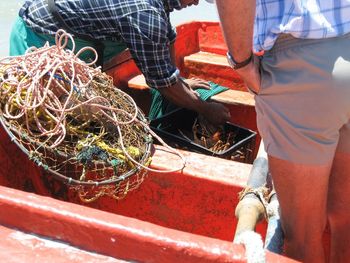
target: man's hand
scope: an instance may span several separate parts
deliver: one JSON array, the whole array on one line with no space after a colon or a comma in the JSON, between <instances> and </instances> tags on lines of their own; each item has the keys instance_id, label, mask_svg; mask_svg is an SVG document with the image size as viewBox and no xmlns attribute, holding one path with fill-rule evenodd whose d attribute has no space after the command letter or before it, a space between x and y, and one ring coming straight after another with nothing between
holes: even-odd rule
<instances>
[{"instance_id":1,"label":"man's hand","mask_svg":"<svg viewBox=\"0 0 350 263\"><path fill-rule=\"evenodd\" d=\"M251 90L257 94L259 93L260 89L260 83L261 81L259 69L259 58L255 56L254 57L254 58L247 66L240 68L236 70L236 73L239 74L246 84Z\"/></svg>"},{"instance_id":2,"label":"man's hand","mask_svg":"<svg viewBox=\"0 0 350 263\"><path fill-rule=\"evenodd\" d=\"M224 124L226 122L230 120L231 116L229 110L223 105L219 103L213 102L205 102L205 108L204 106L201 113L199 109L199 112L204 115L202 116L205 118L212 124L215 126ZM196 78L193 78L189 79L182 79L183 83L187 87L192 91L199 88L208 89L209 91L210 87L210 84L206 81L202 79Z\"/></svg>"},{"instance_id":3,"label":"man's hand","mask_svg":"<svg viewBox=\"0 0 350 263\"><path fill-rule=\"evenodd\" d=\"M179 81L171 87L162 89L159 90L163 96L173 103L180 107L183 107L197 112L207 118L212 124L216 125L220 125L230 120L230 114L228 109L223 105L219 103L213 102L202 101L197 93L185 83L184 80ZM195 80L191 83L197 83L202 81Z\"/></svg>"},{"instance_id":4,"label":"man's hand","mask_svg":"<svg viewBox=\"0 0 350 263\"><path fill-rule=\"evenodd\" d=\"M228 121L230 121L231 116L229 110L222 104L214 102L208 102L204 111L202 114L204 118L205 118L212 124L216 126L221 125Z\"/></svg>"},{"instance_id":5,"label":"man's hand","mask_svg":"<svg viewBox=\"0 0 350 263\"><path fill-rule=\"evenodd\" d=\"M196 78L192 78L188 79L181 79L185 86L193 90L200 88L206 89L210 90L210 86L208 82L208 81L202 79Z\"/></svg>"}]
</instances>

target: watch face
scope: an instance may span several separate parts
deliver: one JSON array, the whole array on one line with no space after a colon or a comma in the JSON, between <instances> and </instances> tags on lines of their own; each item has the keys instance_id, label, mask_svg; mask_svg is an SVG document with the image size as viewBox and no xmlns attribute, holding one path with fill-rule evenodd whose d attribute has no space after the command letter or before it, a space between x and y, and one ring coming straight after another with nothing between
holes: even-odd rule
<instances>
[{"instance_id":1,"label":"watch face","mask_svg":"<svg viewBox=\"0 0 350 263\"><path fill-rule=\"evenodd\" d=\"M228 51L227 54L227 59L230 66L234 69L235 69L236 64L232 57L232 56Z\"/></svg>"}]
</instances>

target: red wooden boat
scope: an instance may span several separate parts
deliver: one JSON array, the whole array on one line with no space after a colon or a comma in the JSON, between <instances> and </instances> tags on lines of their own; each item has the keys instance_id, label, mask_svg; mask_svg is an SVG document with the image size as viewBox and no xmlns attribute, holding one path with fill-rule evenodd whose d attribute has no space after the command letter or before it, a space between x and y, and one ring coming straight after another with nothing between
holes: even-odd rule
<instances>
[{"instance_id":1,"label":"red wooden boat","mask_svg":"<svg viewBox=\"0 0 350 263\"><path fill-rule=\"evenodd\" d=\"M166 174L150 172L139 188L131 192L122 200L117 201L105 196L90 204L82 203L74 191L48 175L46 175L22 153L3 130L0 130L0 159L0 232L2 236L0 261L9 262L88 262L246 262L244 246L232 244L237 222L235 218L235 208L238 202L238 193L245 187L252 164L227 160L182 150L187 159L187 165L183 171ZM230 109L233 123L257 131L255 120L254 99L245 90L244 84L229 67L225 58L226 48L217 22L192 22L178 26L178 37L176 42L177 64L184 77L196 76L230 88L229 90L214 96L210 99L224 103ZM107 73L114 77L115 85L131 94L143 111L148 113L150 100L149 90L128 52L124 52L107 65ZM162 146L156 146L151 166L155 168L170 168L180 161L177 157L162 150ZM290 259L267 251L266 258L268 262L293 262ZM257 230L264 238L266 230L266 222L257 225ZM260 142L260 136L256 137L256 147Z\"/></svg>"}]
</instances>

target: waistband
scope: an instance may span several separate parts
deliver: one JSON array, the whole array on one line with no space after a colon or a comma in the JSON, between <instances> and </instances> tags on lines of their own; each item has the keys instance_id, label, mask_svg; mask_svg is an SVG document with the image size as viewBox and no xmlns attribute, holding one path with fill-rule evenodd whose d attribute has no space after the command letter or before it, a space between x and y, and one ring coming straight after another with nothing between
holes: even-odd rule
<instances>
[{"instance_id":1,"label":"waistband","mask_svg":"<svg viewBox=\"0 0 350 263\"><path fill-rule=\"evenodd\" d=\"M333 41L343 39L350 39L350 33L348 33L341 36L334 37L330 38L310 39L308 39L296 38L289 34L280 34L277 39L273 47L269 52L273 53L277 53L284 50L295 47L301 47L310 45L314 45L319 43Z\"/></svg>"}]
</instances>

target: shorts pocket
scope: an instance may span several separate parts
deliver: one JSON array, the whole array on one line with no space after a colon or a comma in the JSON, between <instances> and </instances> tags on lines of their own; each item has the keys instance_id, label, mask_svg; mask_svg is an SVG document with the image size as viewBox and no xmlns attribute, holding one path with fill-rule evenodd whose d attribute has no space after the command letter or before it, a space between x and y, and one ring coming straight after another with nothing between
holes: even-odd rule
<instances>
[{"instance_id":1,"label":"shorts pocket","mask_svg":"<svg viewBox=\"0 0 350 263\"><path fill-rule=\"evenodd\" d=\"M263 75L263 70L261 64L262 57L261 59L261 57L257 58L259 59L259 71L258 69L260 76L260 83L259 90L257 93L256 91L252 89L247 85L248 92L254 95L260 95L262 91Z\"/></svg>"}]
</instances>

